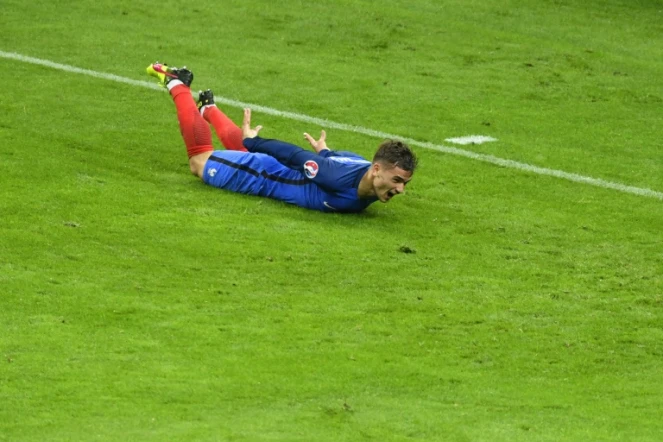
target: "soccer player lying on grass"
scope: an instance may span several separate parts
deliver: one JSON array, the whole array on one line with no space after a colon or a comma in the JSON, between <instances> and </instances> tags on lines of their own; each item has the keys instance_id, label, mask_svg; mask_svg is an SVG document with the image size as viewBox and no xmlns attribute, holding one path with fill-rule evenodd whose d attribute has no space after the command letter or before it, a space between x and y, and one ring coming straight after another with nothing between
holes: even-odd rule
<instances>
[{"instance_id":1,"label":"soccer player lying on grass","mask_svg":"<svg viewBox=\"0 0 663 442\"><path fill-rule=\"evenodd\" d=\"M395 195L402 194L417 165L417 159L408 146L401 141L387 140L381 144L371 162L352 152L334 151L327 149L324 130L319 140L305 134L315 153L285 142L258 137L261 126L251 128L251 110L245 108L242 130L215 106L212 91L199 92L198 108L189 89L194 76L189 70L172 68L158 62L148 66L147 73L158 78L161 84L168 89L174 101L181 131L187 150L191 172L208 185L240 193L268 197L307 208L327 212L360 212L375 201L387 202ZM208 123L212 125L226 150L214 150Z\"/></svg>"}]
</instances>

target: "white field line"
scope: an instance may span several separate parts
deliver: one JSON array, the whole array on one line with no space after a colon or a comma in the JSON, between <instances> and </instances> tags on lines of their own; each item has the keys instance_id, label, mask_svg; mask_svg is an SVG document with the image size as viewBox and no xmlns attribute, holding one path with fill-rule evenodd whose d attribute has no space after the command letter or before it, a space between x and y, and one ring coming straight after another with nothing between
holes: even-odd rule
<instances>
[{"instance_id":1,"label":"white field line","mask_svg":"<svg viewBox=\"0 0 663 442\"><path fill-rule=\"evenodd\" d=\"M482 144L486 142L490 142L497 141L497 139L488 136L478 135L471 135L467 136L454 138L448 138L444 140L455 144L465 145L472 144Z\"/></svg>"},{"instance_id":2,"label":"white field line","mask_svg":"<svg viewBox=\"0 0 663 442\"><path fill-rule=\"evenodd\" d=\"M413 146L438 151L500 166L524 171L536 174L552 176L574 182L582 183L613 190L663 200L663 193L649 189L636 187L552 169L535 166L510 160L434 143L424 142L401 136L357 126L344 124L322 119L239 101L215 95L215 101L232 107L244 108L249 107L256 111L271 115L314 124L327 128L331 128L370 136L378 138L391 138L400 139ZM165 90L153 82L135 80L119 76L57 63L47 60L30 57L15 53L0 51L0 58L4 58L48 67L68 72L86 75L97 78L158 90Z\"/></svg>"}]
</instances>

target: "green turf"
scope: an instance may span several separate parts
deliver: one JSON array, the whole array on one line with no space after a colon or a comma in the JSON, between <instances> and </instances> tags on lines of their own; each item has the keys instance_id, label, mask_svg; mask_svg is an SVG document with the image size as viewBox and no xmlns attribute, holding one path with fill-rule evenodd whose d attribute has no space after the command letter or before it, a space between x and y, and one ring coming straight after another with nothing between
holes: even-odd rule
<instances>
[{"instance_id":1,"label":"green turf","mask_svg":"<svg viewBox=\"0 0 663 442\"><path fill-rule=\"evenodd\" d=\"M663 440L663 201L524 172L419 148L420 166L405 196L356 216L324 214L206 187L190 175L169 95L153 90L0 58L4 82L0 110L0 441L150 440L319 441L512 441ZM144 81L145 65L158 59L194 69L196 86L235 99L438 144L450 137L482 133L500 141L466 147L475 152L662 192L663 1L435 1L366 1L90 2L29 3L4 0L0 17L0 50ZM254 122L265 126L263 134L302 144L301 132L317 133L320 127L256 112ZM380 140L350 132L328 130L328 143L369 156ZM242 110L227 108L236 121Z\"/></svg>"}]
</instances>

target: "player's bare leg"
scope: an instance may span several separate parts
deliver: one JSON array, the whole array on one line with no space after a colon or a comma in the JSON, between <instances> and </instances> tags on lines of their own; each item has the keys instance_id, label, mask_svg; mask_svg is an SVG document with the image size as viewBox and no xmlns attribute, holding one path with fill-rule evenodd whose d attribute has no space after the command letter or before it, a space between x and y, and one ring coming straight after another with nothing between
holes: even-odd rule
<instances>
[{"instance_id":1,"label":"player's bare leg","mask_svg":"<svg viewBox=\"0 0 663 442\"><path fill-rule=\"evenodd\" d=\"M208 151L197 155L195 155L189 158L190 171L195 175L202 179L206 162L212 154L212 151Z\"/></svg>"}]
</instances>

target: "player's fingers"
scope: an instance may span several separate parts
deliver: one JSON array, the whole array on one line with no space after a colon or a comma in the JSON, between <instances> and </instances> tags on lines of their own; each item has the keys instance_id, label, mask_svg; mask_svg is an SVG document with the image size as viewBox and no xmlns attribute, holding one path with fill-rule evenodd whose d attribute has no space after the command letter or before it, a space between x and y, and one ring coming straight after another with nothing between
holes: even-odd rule
<instances>
[{"instance_id":1,"label":"player's fingers","mask_svg":"<svg viewBox=\"0 0 663 442\"><path fill-rule=\"evenodd\" d=\"M326 139L326 131L324 130L321 131L320 141L325 141Z\"/></svg>"},{"instance_id":2,"label":"player's fingers","mask_svg":"<svg viewBox=\"0 0 663 442\"><path fill-rule=\"evenodd\" d=\"M250 108L246 108L244 109L243 128L249 128L250 126L251 112Z\"/></svg>"},{"instance_id":3,"label":"player's fingers","mask_svg":"<svg viewBox=\"0 0 663 442\"><path fill-rule=\"evenodd\" d=\"M313 137L309 134L308 133L304 133L304 138L313 146L315 146L315 141Z\"/></svg>"},{"instance_id":4,"label":"player's fingers","mask_svg":"<svg viewBox=\"0 0 663 442\"><path fill-rule=\"evenodd\" d=\"M264 126L259 125L255 128L256 136L259 132L263 127Z\"/></svg>"}]
</instances>

